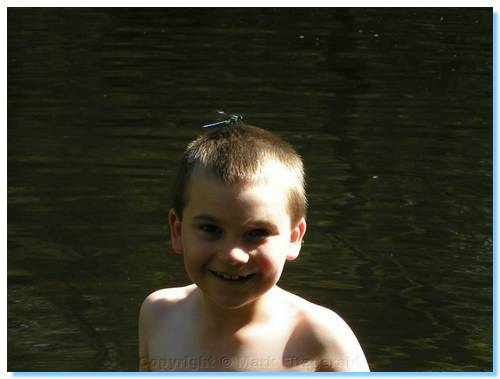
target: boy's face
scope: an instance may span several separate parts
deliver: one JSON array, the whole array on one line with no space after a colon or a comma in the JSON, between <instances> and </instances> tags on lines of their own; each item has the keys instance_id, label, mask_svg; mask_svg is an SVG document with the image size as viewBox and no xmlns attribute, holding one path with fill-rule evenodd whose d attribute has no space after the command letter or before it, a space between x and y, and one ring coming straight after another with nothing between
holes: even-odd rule
<instances>
[{"instance_id":1,"label":"boy's face","mask_svg":"<svg viewBox=\"0 0 500 379\"><path fill-rule=\"evenodd\" d=\"M226 186L208 172L198 169L192 173L187 193L187 203L184 209L182 223L171 209L169 217L172 244L177 253L183 253L186 271L192 280L210 300L223 307L230 308L237 308L256 300L276 284L282 272L285 261L295 259L299 252L306 225L303 219L296 225L290 226L290 220L287 210L287 189L279 179L268 177L251 185Z\"/></svg>"}]
</instances>

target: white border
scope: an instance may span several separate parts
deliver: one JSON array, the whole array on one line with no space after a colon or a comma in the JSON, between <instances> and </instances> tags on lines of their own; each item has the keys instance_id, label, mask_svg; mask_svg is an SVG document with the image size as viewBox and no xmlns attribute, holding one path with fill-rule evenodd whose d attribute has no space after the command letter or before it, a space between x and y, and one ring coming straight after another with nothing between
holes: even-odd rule
<instances>
[{"instance_id":1,"label":"white border","mask_svg":"<svg viewBox=\"0 0 500 379\"><path fill-rule=\"evenodd\" d=\"M2 55L1 64L1 86L2 90L0 110L1 120L0 122L2 134L0 138L0 153L2 157L5 157L0 167L2 177L5 181L5 185L0 186L0 195L2 200L0 210L2 226L1 239L1 246L5 248L5 253L1 255L1 269L4 274L1 281L1 299L0 324L2 325L1 334L1 341L5 341L0 354L0 368L3 372L7 370L7 311L6 307L7 303L7 9L3 6L0 11L0 27L2 32L1 45L1 51L6 52Z\"/></svg>"},{"instance_id":2,"label":"white border","mask_svg":"<svg viewBox=\"0 0 500 379\"><path fill-rule=\"evenodd\" d=\"M398 1L394 0L385 0L381 1L369 0L318 0L314 1L300 0L275 0L271 1L261 0L188 0L184 1L176 0L171 1L161 0L146 0L142 1L134 0L105 0L101 1L91 0L5 0L6 7L493 7L494 1L481 0L475 1L458 0L453 1L449 0L421 0L417 1L411 0Z\"/></svg>"},{"instance_id":3,"label":"white border","mask_svg":"<svg viewBox=\"0 0 500 379\"><path fill-rule=\"evenodd\" d=\"M7 369L7 295L7 140L7 7L107 7L111 6L128 7L161 7L170 6L195 7L218 6L247 7L268 7L272 6L301 7L316 7L320 6L337 7L369 6L424 7L493 7L493 1L421 1L417 3L410 1L330 1L309 2L304 0L254 1L241 1L237 2L200 0L183 2L154 0L136 1L107 0L103 1L61 0L6 0L0 8L0 25L3 35L1 41L2 49L5 53L1 62L3 96L1 104L2 126L3 136L0 140L0 152L4 158L1 170L6 183L0 189L3 199L0 211L3 216L2 221L4 225L1 235L1 242L5 249L2 260L4 275L1 282L2 305L0 312L0 320L4 326L1 332L2 341L4 341L3 350L0 355L0 370L5 374ZM329 373L302 374L296 375L279 373L261 374L253 373L233 374L229 373L199 374L160 374L172 378L197 378L201 376L220 377L258 376L260 378L272 378L278 376L302 377L313 376L372 377L440 378L445 377L496 377L498 373L498 353L497 349L498 333L496 321L494 317L494 373L413 373L409 372L357 374ZM496 79L495 74L494 83L494 150L493 164L494 170L494 221L493 225L494 247L494 312L496 317L496 296L498 292L496 275L498 271L497 247L498 225L496 221L497 207L497 181L498 155L496 151L498 145L496 109L498 109L498 101ZM17 374L7 373L7 378L32 377L84 378L109 377L127 378L132 377L151 377L160 375L140 373L45 373ZM498 25L494 30L496 45L498 45ZM498 61L495 53L494 70L498 73ZM498 24L498 16L496 12L495 24Z\"/></svg>"}]
</instances>

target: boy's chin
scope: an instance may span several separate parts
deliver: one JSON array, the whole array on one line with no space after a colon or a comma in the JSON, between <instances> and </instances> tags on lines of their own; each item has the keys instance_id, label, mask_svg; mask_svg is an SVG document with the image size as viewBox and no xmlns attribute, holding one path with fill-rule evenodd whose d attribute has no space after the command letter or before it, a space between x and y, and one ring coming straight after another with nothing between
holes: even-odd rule
<instances>
[{"instance_id":1,"label":"boy's chin","mask_svg":"<svg viewBox=\"0 0 500 379\"><path fill-rule=\"evenodd\" d=\"M212 273L207 277L202 278L196 283L204 298L211 304L220 309L231 310L242 309L255 303L264 298L266 295L275 285L274 281L270 280L262 280L261 274L258 273L246 282L237 283L225 282L220 278L215 278Z\"/></svg>"}]
</instances>

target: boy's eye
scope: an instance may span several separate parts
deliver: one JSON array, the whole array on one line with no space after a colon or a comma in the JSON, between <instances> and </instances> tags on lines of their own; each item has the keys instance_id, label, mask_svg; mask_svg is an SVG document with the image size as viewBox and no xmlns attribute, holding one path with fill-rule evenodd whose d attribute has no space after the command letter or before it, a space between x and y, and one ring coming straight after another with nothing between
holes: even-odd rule
<instances>
[{"instance_id":1,"label":"boy's eye","mask_svg":"<svg viewBox=\"0 0 500 379\"><path fill-rule=\"evenodd\" d=\"M256 239L261 239L266 237L270 235L271 234L267 229L259 228L261 229L256 229L252 230L249 232L247 234L248 237Z\"/></svg>"},{"instance_id":2,"label":"boy's eye","mask_svg":"<svg viewBox=\"0 0 500 379\"><path fill-rule=\"evenodd\" d=\"M215 225L207 224L203 224L199 226L199 229L204 232L210 234L219 234L221 233L221 229Z\"/></svg>"}]
</instances>

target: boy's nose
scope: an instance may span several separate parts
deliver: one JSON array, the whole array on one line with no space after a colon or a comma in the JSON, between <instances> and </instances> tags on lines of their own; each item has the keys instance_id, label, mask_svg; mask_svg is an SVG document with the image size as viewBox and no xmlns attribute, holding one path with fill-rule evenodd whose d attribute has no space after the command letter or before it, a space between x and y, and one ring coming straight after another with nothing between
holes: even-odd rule
<instances>
[{"instance_id":1,"label":"boy's nose","mask_svg":"<svg viewBox=\"0 0 500 379\"><path fill-rule=\"evenodd\" d=\"M241 265L247 263L249 259L249 254L242 249L237 247L234 247L228 250L226 254L222 254L222 258L226 264L233 265Z\"/></svg>"}]
</instances>

